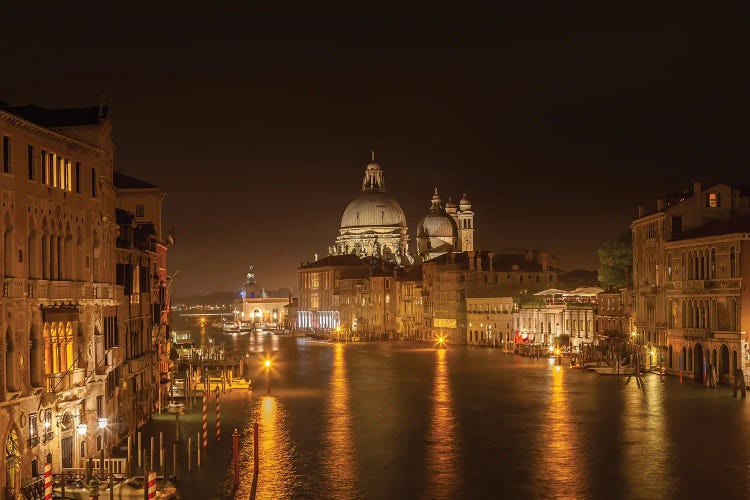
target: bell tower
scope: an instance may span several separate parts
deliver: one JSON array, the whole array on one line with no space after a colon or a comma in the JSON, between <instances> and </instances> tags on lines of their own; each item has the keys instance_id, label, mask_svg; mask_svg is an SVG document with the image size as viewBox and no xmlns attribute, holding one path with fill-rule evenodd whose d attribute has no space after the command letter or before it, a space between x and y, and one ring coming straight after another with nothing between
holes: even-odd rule
<instances>
[{"instance_id":1,"label":"bell tower","mask_svg":"<svg viewBox=\"0 0 750 500\"><path fill-rule=\"evenodd\" d=\"M458 223L461 251L474 251L474 213L472 209L472 205L465 192L459 202L458 219Z\"/></svg>"}]
</instances>

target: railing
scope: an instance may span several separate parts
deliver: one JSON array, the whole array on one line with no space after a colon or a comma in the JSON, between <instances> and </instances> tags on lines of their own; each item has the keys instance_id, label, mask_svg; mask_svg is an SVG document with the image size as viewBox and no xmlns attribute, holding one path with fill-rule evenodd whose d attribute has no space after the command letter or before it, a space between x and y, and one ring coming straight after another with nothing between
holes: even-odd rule
<instances>
[{"instance_id":1,"label":"railing","mask_svg":"<svg viewBox=\"0 0 750 500\"><path fill-rule=\"evenodd\" d=\"M719 289L728 288L732 289L734 288L739 289L741 285L741 278L730 278L728 279L720 279L708 280L706 283L706 288L713 289Z\"/></svg>"},{"instance_id":2,"label":"railing","mask_svg":"<svg viewBox=\"0 0 750 500\"><path fill-rule=\"evenodd\" d=\"M36 436L33 436L28 439L28 445L30 448L35 446L39 444L40 438L37 434Z\"/></svg>"},{"instance_id":3,"label":"railing","mask_svg":"<svg viewBox=\"0 0 750 500\"><path fill-rule=\"evenodd\" d=\"M3 281L3 287L2 289L3 297L12 298L18 298L25 297L27 293L25 286L25 280L18 279L12 278L5 278Z\"/></svg>"},{"instance_id":4,"label":"railing","mask_svg":"<svg viewBox=\"0 0 750 500\"><path fill-rule=\"evenodd\" d=\"M84 385L85 375L85 370L83 369L70 370L72 371L45 375L45 387L48 392L58 392L75 388Z\"/></svg>"},{"instance_id":5,"label":"railing","mask_svg":"<svg viewBox=\"0 0 750 500\"><path fill-rule=\"evenodd\" d=\"M104 458L104 465L105 471L109 471L110 464L112 464L114 474L117 475L122 474L126 474L127 470L127 459L123 458ZM101 464L101 458L92 458L93 468L95 471L100 470ZM89 462L89 458L81 458L81 465L85 468L87 463Z\"/></svg>"},{"instance_id":6,"label":"railing","mask_svg":"<svg viewBox=\"0 0 750 500\"><path fill-rule=\"evenodd\" d=\"M682 335L687 339L704 339L710 336L708 328L682 328Z\"/></svg>"},{"instance_id":7,"label":"railing","mask_svg":"<svg viewBox=\"0 0 750 500\"><path fill-rule=\"evenodd\" d=\"M121 346L117 346L111 348L106 351L106 364L111 367L118 366L125 362L125 356L126 354L125 347Z\"/></svg>"},{"instance_id":8,"label":"railing","mask_svg":"<svg viewBox=\"0 0 750 500\"><path fill-rule=\"evenodd\" d=\"M3 278L2 297L15 298L64 299L83 299L106 298L110 299L114 297L113 285L105 283L89 283L74 281L55 281L32 279L28 280L16 278Z\"/></svg>"},{"instance_id":9,"label":"railing","mask_svg":"<svg viewBox=\"0 0 750 500\"><path fill-rule=\"evenodd\" d=\"M21 498L28 499L44 499L44 480L43 476L39 476L34 479L28 484L20 488Z\"/></svg>"},{"instance_id":10,"label":"railing","mask_svg":"<svg viewBox=\"0 0 750 500\"><path fill-rule=\"evenodd\" d=\"M684 289L690 291L696 291L703 290L705 287L705 281L703 280L689 280L685 282L685 285Z\"/></svg>"}]
</instances>

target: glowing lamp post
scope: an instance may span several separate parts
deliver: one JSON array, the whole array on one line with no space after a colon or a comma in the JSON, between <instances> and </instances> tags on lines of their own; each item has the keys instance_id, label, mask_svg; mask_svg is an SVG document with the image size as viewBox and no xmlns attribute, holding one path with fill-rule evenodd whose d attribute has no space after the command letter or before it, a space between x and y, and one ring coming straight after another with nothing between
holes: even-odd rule
<instances>
[{"instance_id":1,"label":"glowing lamp post","mask_svg":"<svg viewBox=\"0 0 750 500\"><path fill-rule=\"evenodd\" d=\"M107 427L108 423L108 419L105 417L100 417L98 420L98 427L101 432L101 439L100 462L100 470L103 479L104 476L104 451L106 447L106 436L105 431Z\"/></svg>"},{"instance_id":2,"label":"glowing lamp post","mask_svg":"<svg viewBox=\"0 0 750 500\"><path fill-rule=\"evenodd\" d=\"M264 366L266 371L267 383L267 393L270 394L270 374L271 362L270 358L266 358L264 362Z\"/></svg>"}]
</instances>

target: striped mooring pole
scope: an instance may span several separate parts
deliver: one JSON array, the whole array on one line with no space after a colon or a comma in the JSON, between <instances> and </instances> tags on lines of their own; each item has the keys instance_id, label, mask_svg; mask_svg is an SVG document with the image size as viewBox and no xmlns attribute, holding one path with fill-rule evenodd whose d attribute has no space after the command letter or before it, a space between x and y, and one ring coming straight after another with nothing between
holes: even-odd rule
<instances>
[{"instance_id":1,"label":"striped mooring pole","mask_svg":"<svg viewBox=\"0 0 750 500\"><path fill-rule=\"evenodd\" d=\"M155 500L156 498L157 487L156 482L156 471L149 471L148 476L148 487L147 500Z\"/></svg>"},{"instance_id":2,"label":"striped mooring pole","mask_svg":"<svg viewBox=\"0 0 750 500\"><path fill-rule=\"evenodd\" d=\"M216 405L215 409L216 413L216 441L220 441L221 436L220 405L220 389L218 385L216 387Z\"/></svg>"},{"instance_id":3,"label":"striped mooring pole","mask_svg":"<svg viewBox=\"0 0 750 500\"><path fill-rule=\"evenodd\" d=\"M52 474L52 465L49 461L44 464L44 500L52 500L53 491Z\"/></svg>"},{"instance_id":4,"label":"striped mooring pole","mask_svg":"<svg viewBox=\"0 0 750 500\"><path fill-rule=\"evenodd\" d=\"M203 448L207 450L207 442L208 444L207 437L207 397L204 390L202 402L202 438Z\"/></svg>"}]
</instances>

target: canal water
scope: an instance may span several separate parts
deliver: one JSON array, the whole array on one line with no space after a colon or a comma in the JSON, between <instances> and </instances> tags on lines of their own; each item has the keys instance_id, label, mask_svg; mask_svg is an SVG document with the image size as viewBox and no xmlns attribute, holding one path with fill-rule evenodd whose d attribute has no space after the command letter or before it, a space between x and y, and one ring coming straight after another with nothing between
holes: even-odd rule
<instances>
[{"instance_id":1,"label":"canal water","mask_svg":"<svg viewBox=\"0 0 750 500\"><path fill-rule=\"evenodd\" d=\"M254 391L237 391L222 396L223 439L216 444L211 414L209 451L201 470L182 477L179 488L186 498L231 498L231 432L236 426L241 436L241 483L235 498L284 499L288 498L379 499L451 498L688 498L710 496L721 498L750 497L750 401L732 398L730 388L707 390L669 378L662 381L655 375L645 375L645 390L639 389L634 379L607 377L503 353L499 350L453 346L441 351L423 344L384 343L328 344L266 334L253 334L235 339L215 333L196 334L196 342L225 342L248 353L253 372ZM260 473L255 479L252 472L252 422L259 422ZM184 434L197 433L200 424L197 412L180 419ZM173 417L162 415L152 424L168 433L166 440L172 439ZM273 359L269 396L261 363L267 354Z\"/></svg>"}]
</instances>

